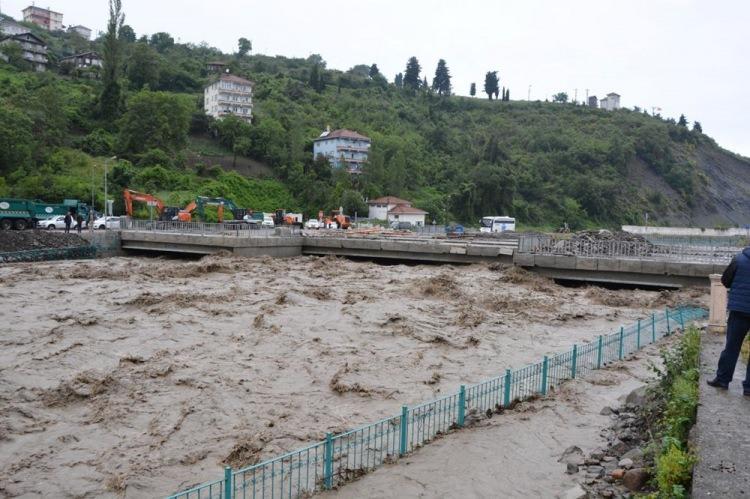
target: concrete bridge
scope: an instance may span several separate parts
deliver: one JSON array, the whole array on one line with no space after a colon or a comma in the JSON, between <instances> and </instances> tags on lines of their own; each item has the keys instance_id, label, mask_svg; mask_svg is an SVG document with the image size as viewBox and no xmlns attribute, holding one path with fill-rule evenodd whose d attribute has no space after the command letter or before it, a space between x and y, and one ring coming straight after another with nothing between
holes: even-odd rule
<instances>
[{"instance_id":1,"label":"concrete bridge","mask_svg":"<svg viewBox=\"0 0 750 499\"><path fill-rule=\"evenodd\" d=\"M722 272L731 257L732 250L709 253L681 252L672 247L666 254L662 249L617 245L601 246L585 251L558 243L554 246L532 245L516 237L501 238L481 237L458 239L403 235L389 236L382 234L365 235L334 231L303 231L286 228L250 230L245 226L231 226L223 224L185 224L167 222L148 226L126 225L120 234L122 250L195 254L211 254L222 250L244 256L290 257L304 255L329 255L405 262L466 264L483 262L514 264L548 277L561 280L666 287L679 287L691 285L708 285L708 275Z\"/></svg>"}]
</instances>

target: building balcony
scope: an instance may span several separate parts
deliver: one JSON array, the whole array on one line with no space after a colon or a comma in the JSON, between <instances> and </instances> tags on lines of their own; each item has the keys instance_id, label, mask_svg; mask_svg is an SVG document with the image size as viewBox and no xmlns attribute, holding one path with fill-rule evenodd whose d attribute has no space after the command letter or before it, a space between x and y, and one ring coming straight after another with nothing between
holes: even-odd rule
<instances>
[{"instance_id":1,"label":"building balcony","mask_svg":"<svg viewBox=\"0 0 750 499\"><path fill-rule=\"evenodd\" d=\"M368 153L370 148L364 147L348 146L342 145L344 146L338 146L336 147L337 151L348 151L353 152Z\"/></svg>"}]
</instances>

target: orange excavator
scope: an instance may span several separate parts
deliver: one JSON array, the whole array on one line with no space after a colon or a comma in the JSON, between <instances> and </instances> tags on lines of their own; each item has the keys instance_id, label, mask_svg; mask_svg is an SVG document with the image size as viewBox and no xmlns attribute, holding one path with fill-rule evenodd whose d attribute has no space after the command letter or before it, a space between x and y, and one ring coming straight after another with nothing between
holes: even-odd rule
<instances>
[{"instance_id":1,"label":"orange excavator","mask_svg":"<svg viewBox=\"0 0 750 499\"><path fill-rule=\"evenodd\" d=\"M325 223L324 227L331 228L350 229L351 225L350 217L342 213L343 210L339 209L340 210L332 210L330 216L326 217L324 223ZM322 216L322 212L319 212L319 218L323 217Z\"/></svg>"},{"instance_id":2,"label":"orange excavator","mask_svg":"<svg viewBox=\"0 0 750 499\"><path fill-rule=\"evenodd\" d=\"M219 197L212 197L198 196L195 200L190 202L185 208L180 210L177 214L177 220L184 222L188 222L192 221L192 213L197 209L200 218L204 219L205 215L204 208L207 206L217 206L218 223L224 222L224 211L226 207L231 213L233 218L245 210L239 209L234 202L228 199Z\"/></svg>"},{"instance_id":3,"label":"orange excavator","mask_svg":"<svg viewBox=\"0 0 750 499\"><path fill-rule=\"evenodd\" d=\"M126 213L129 217L133 217L133 207L132 205L133 201L145 202L156 209L158 215L161 215L165 208L163 201L153 195L132 190L126 188L123 191L123 195Z\"/></svg>"}]
</instances>

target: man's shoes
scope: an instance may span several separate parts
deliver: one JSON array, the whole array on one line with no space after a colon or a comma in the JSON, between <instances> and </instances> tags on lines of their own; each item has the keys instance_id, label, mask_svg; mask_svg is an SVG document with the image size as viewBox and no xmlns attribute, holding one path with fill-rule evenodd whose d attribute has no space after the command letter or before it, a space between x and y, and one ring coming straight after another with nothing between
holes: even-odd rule
<instances>
[{"instance_id":1,"label":"man's shoes","mask_svg":"<svg viewBox=\"0 0 750 499\"><path fill-rule=\"evenodd\" d=\"M745 397L749 397L750 399L750 390L743 390L743 394Z\"/></svg>"},{"instance_id":2,"label":"man's shoes","mask_svg":"<svg viewBox=\"0 0 750 499\"><path fill-rule=\"evenodd\" d=\"M721 389L726 390L728 389L728 384L723 383L718 380L718 378L714 378L713 380L708 380L707 383L710 386ZM748 395L748 392L745 392L746 395Z\"/></svg>"}]
</instances>

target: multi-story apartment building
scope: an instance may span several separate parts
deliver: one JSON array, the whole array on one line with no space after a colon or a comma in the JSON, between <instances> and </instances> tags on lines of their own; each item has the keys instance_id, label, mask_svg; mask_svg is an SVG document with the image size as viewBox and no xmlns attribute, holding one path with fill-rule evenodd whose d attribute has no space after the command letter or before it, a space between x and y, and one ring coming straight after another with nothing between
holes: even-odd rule
<instances>
[{"instance_id":1,"label":"multi-story apartment building","mask_svg":"<svg viewBox=\"0 0 750 499\"><path fill-rule=\"evenodd\" d=\"M206 114L218 119L230 115L236 116L248 122L252 121L252 91L253 83L246 79L230 74L222 74L218 80L208 85L204 90L204 109Z\"/></svg>"},{"instance_id":2,"label":"multi-story apartment building","mask_svg":"<svg viewBox=\"0 0 750 499\"><path fill-rule=\"evenodd\" d=\"M610 110L608 111L619 109L620 107L620 95L614 92L607 94L606 98L602 98L599 102L599 106L601 109Z\"/></svg>"},{"instance_id":3,"label":"multi-story apartment building","mask_svg":"<svg viewBox=\"0 0 750 499\"><path fill-rule=\"evenodd\" d=\"M323 156L327 158L333 167L337 168L346 167L349 172L354 173L361 173L363 164L367 162L371 139L354 131L343 129L332 131L328 127L318 138L314 139L313 146L313 153L314 157Z\"/></svg>"},{"instance_id":4,"label":"multi-story apartment building","mask_svg":"<svg viewBox=\"0 0 750 499\"><path fill-rule=\"evenodd\" d=\"M68 27L68 31L76 33L86 40L90 40L92 32L92 30L84 26L80 25L75 25L77 26L72 26Z\"/></svg>"},{"instance_id":5,"label":"multi-story apartment building","mask_svg":"<svg viewBox=\"0 0 750 499\"><path fill-rule=\"evenodd\" d=\"M63 14L32 5L22 10L24 21L33 23L50 31L63 30Z\"/></svg>"},{"instance_id":6,"label":"multi-story apartment building","mask_svg":"<svg viewBox=\"0 0 750 499\"><path fill-rule=\"evenodd\" d=\"M29 62L36 71L45 71L48 63L47 48L43 40L31 33L26 33L7 36L0 36L0 45L15 43L21 46L23 59ZM0 54L6 61L8 57Z\"/></svg>"}]
</instances>

